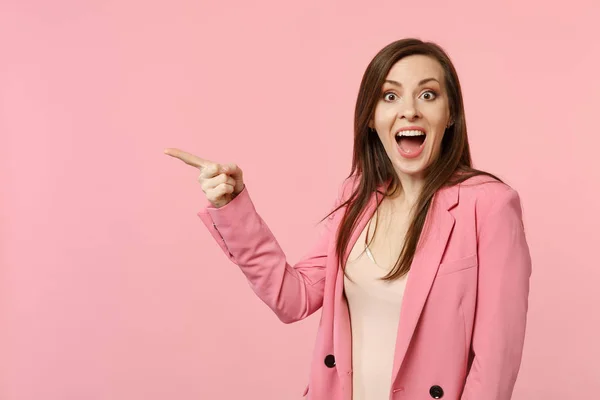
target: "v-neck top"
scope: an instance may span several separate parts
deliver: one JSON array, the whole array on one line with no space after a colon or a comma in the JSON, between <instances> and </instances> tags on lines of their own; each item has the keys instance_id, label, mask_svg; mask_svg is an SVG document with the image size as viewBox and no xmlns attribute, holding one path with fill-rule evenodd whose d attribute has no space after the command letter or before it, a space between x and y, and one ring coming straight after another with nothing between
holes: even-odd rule
<instances>
[{"instance_id":1,"label":"v-neck top","mask_svg":"<svg viewBox=\"0 0 600 400\"><path fill-rule=\"evenodd\" d=\"M366 226L352 248L346 267L346 275L344 279L344 290L348 302L351 325L352 347L353 393L352 400L388 400L391 387L391 381L396 341L400 316L400 311L408 274L399 279L392 281L384 281L378 278L385 276L391 267L387 270L377 265L370 259L365 251L365 239L367 232Z\"/></svg>"}]
</instances>

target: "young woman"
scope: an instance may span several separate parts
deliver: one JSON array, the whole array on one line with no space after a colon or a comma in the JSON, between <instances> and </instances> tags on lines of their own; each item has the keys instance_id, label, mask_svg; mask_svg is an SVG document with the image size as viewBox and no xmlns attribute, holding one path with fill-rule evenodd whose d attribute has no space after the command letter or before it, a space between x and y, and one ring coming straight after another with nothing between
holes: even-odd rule
<instances>
[{"instance_id":1,"label":"young woman","mask_svg":"<svg viewBox=\"0 0 600 400\"><path fill-rule=\"evenodd\" d=\"M273 234L255 210L238 165L214 163L176 149L168 149L164 152L202 170L199 179L210 204L198 214L225 253L246 276L255 292L285 323L296 322L323 308L306 396L312 400L381 400L385 399L510 400L520 365L525 332L531 262L522 222L520 200L517 192L490 174L472 168L461 90L456 70L445 52L436 44L408 38L387 45L372 59L363 77L355 109L354 155L350 175L341 187L335 206L324 224L324 233L302 260L291 266Z\"/></svg>"}]
</instances>

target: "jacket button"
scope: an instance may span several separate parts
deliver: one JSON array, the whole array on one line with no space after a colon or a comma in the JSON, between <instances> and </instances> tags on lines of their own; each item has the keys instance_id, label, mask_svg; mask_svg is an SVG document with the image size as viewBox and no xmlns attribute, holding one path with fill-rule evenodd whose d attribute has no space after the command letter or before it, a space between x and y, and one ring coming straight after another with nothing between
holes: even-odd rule
<instances>
[{"instance_id":1,"label":"jacket button","mask_svg":"<svg viewBox=\"0 0 600 400\"><path fill-rule=\"evenodd\" d=\"M439 399L443 397L444 393L443 389L439 386L437 385L435 385L431 387L429 392L432 398L437 399Z\"/></svg>"},{"instance_id":2,"label":"jacket button","mask_svg":"<svg viewBox=\"0 0 600 400\"><path fill-rule=\"evenodd\" d=\"M333 368L336 364L335 361L335 357L332 355L330 354L326 356L324 360L325 365L329 368Z\"/></svg>"}]
</instances>

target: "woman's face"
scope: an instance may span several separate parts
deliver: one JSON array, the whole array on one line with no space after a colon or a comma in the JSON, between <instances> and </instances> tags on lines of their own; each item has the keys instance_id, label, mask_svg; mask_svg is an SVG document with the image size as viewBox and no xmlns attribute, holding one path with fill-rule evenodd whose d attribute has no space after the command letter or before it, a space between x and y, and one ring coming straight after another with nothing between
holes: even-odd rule
<instances>
[{"instance_id":1,"label":"woman's face","mask_svg":"<svg viewBox=\"0 0 600 400\"><path fill-rule=\"evenodd\" d=\"M396 62L390 70L383 85L381 94L369 126L375 129L399 177L408 176L415 178L422 178L422 173L439 155L443 136L450 117L448 97L445 89L444 72L440 64L432 57L421 55L410 55Z\"/></svg>"}]
</instances>

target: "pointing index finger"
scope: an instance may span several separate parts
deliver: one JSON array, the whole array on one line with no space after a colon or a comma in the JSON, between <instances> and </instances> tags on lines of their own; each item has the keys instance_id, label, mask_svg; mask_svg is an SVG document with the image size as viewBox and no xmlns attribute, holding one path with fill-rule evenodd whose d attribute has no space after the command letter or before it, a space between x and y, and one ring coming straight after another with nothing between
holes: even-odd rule
<instances>
[{"instance_id":1,"label":"pointing index finger","mask_svg":"<svg viewBox=\"0 0 600 400\"><path fill-rule=\"evenodd\" d=\"M189 165L199 168L204 168L214 163L196 156L190 153L188 153L179 149L171 148L164 149L164 153L175 158L177 158Z\"/></svg>"}]
</instances>

